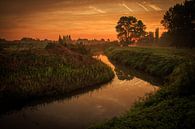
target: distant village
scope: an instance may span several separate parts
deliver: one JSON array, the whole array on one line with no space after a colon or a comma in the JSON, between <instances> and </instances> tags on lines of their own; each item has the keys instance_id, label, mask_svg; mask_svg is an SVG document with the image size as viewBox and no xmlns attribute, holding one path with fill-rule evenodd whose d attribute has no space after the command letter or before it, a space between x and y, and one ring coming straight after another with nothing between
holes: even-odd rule
<instances>
[{"instance_id":1,"label":"distant village","mask_svg":"<svg viewBox=\"0 0 195 129\"><path fill-rule=\"evenodd\" d=\"M81 43L85 45L100 44L106 43L115 42L115 43L119 41L115 40L116 41L110 41L110 39L99 39L101 40L93 39L91 40L83 38L80 38L76 40L73 40L71 37L71 35L65 35L63 36L59 35L59 39L57 40L49 40L47 39L41 40L37 38L37 39L25 37L20 40L17 40L9 41L5 39L0 39L0 43L11 43L15 44L19 43L23 44L24 43L28 44L29 43L58 43L65 44L63 43L70 44L74 44Z\"/></svg>"},{"instance_id":2,"label":"distant village","mask_svg":"<svg viewBox=\"0 0 195 129\"><path fill-rule=\"evenodd\" d=\"M57 41L55 40L49 40L47 39L41 40L37 38L37 39L26 37L22 38L21 40L17 40L9 41L5 39L0 39L0 43L3 44L3 43L18 44L26 44L43 43L53 43L70 44L77 44L90 45L94 45L108 43L118 43L119 45L119 41L117 40L112 41L109 39L103 39L103 38L99 40L97 39L92 39L90 40L86 38L78 38L77 40L73 40L71 36L72 35L62 35L64 36L59 35L59 37ZM134 44L138 44L144 45L151 44L155 44L160 42L159 32L159 28L157 28L156 27L155 32L147 32L145 36L138 40L136 40Z\"/></svg>"}]
</instances>

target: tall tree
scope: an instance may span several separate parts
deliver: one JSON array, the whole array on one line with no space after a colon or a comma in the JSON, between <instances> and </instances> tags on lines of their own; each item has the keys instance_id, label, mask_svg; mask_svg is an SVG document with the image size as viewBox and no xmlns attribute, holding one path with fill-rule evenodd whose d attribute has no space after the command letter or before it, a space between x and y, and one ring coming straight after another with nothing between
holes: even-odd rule
<instances>
[{"instance_id":1,"label":"tall tree","mask_svg":"<svg viewBox=\"0 0 195 129\"><path fill-rule=\"evenodd\" d=\"M137 20L135 17L131 16L128 17L124 16L120 18L117 24L116 29L117 34L118 32L117 36L120 41L123 45L127 45L132 43L136 40L140 38L146 34L145 30L146 28L146 27L141 20Z\"/></svg>"},{"instance_id":2,"label":"tall tree","mask_svg":"<svg viewBox=\"0 0 195 129\"><path fill-rule=\"evenodd\" d=\"M189 0L187 1L186 1L182 4L177 4L169 9L165 14L162 21L161 22L164 27L168 30L169 37L171 37L171 41L173 46L180 47L195 47L195 8L195 1L193 0Z\"/></svg>"}]
</instances>

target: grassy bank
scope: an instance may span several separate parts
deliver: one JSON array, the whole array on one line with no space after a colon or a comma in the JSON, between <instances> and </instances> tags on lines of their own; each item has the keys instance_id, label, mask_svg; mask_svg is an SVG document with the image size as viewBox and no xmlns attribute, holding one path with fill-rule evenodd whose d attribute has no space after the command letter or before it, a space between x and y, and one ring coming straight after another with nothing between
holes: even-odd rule
<instances>
[{"instance_id":1,"label":"grassy bank","mask_svg":"<svg viewBox=\"0 0 195 129\"><path fill-rule=\"evenodd\" d=\"M104 123L91 127L91 129L194 129L195 127L194 123L195 119L195 90L194 86L195 82L195 62L193 54L189 53L188 50L162 49L142 48L110 48L106 52L112 62L119 63L127 67L135 69L151 75L156 77L160 77L164 83L160 90L156 93L147 96L138 102L127 112L119 117L111 119Z\"/></svg>"},{"instance_id":2,"label":"grassy bank","mask_svg":"<svg viewBox=\"0 0 195 129\"><path fill-rule=\"evenodd\" d=\"M1 108L8 108L5 106L10 106L14 103L33 100L40 98L49 96L66 95L66 94L76 90L82 89L86 87L90 87L110 81L114 75L111 69L106 65L99 61L98 61L87 55L83 55L73 51L61 45L55 45L50 44L44 49L25 50L17 51L1 51L0 54L0 85L0 100Z\"/></svg>"}]
</instances>

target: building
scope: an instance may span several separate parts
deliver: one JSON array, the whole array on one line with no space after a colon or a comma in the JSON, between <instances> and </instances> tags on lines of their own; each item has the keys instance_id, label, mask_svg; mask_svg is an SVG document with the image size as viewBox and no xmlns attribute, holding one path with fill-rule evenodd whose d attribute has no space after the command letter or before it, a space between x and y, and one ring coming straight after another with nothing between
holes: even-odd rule
<instances>
[{"instance_id":1,"label":"building","mask_svg":"<svg viewBox=\"0 0 195 129\"><path fill-rule=\"evenodd\" d=\"M156 28L155 31L155 41L158 42L159 38L159 28Z\"/></svg>"}]
</instances>

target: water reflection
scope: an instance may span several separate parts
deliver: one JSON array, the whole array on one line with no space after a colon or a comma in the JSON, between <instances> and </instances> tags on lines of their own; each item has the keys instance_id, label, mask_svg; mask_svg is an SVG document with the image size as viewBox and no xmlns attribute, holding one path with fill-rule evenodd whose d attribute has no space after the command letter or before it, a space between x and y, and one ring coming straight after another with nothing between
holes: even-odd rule
<instances>
[{"instance_id":1,"label":"water reflection","mask_svg":"<svg viewBox=\"0 0 195 129\"><path fill-rule=\"evenodd\" d=\"M144 73L131 69L126 66L122 65L119 64L121 63L114 62L113 61L114 65L108 60L107 56L103 55L97 55L99 56L95 56L93 57L100 60L111 67L114 72L116 76L119 80L130 80L134 79L134 77L140 78L148 82L149 82L154 85L159 85L163 84L162 80L160 78L156 78L155 76L155 78L149 75L146 75L146 73Z\"/></svg>"},{"instance_id":2,"label":"water reflection","mask_svg":"<svg viewBox=\"0 0 195 129\"><path fill-rule=\"evenodd\" d=\"M102 85L101 88L97 88L97 89L79 93L71 97L64 99L58 99L58 101L48 101L48 103L40 104L35 106L23 108L22 110L2 116L0 119L0 127L3 129L10 129L14 128L27 129L43 129L41 128L50 129L59 129L63 128L72 129L82 129L87 127L92 124L106 120L125 112L132 106L135 101L142 97L147 93L156 91L159 88L155 86L130 74L124 73L124 71L120 71L121 76L126 76L130 75L132 77L129 79L124 79L120 80L121 77L116 76L110 83ZM96 57L98 59L109 65L113 70L117 68L108 60L106 56L101 55ZM115 74L118 75L116 70Z\"/></svg>"},{"instance_id":3,"label":"water reflection","mask_svg":"<svg viewBox=\"0 0 195 129\"><path fill-rule=\"evenodd\" d=\"M94 56L94 58L98 59L105 63L106 64L111 67L115 74L115 76L117 76L119 80L129 80L134 79L132 78L134 77L129 74L121 70L116 67L110 62L106 56L102 55L97 55L99 56Z\"/></svg>"},{"instance_id":4,"label":"water reflection","mask_svg":"<svg viewBox=\"0 0 195 129\"><path fill-rule=\"evenodd\" d=\"M121 70L117 68L115 70L117 76L119 80L130 80L134 78L134 76L133 76L128 73Z\"/></svg>"}]
</instances>

